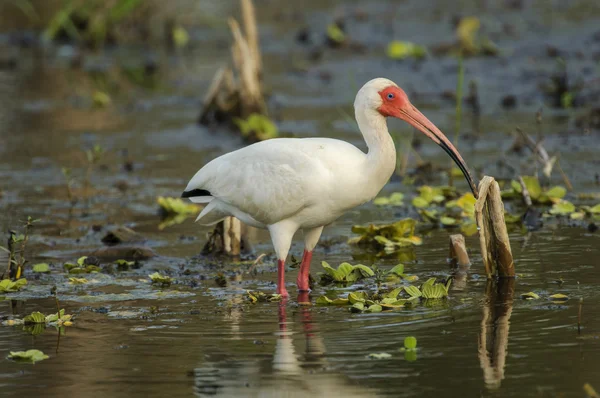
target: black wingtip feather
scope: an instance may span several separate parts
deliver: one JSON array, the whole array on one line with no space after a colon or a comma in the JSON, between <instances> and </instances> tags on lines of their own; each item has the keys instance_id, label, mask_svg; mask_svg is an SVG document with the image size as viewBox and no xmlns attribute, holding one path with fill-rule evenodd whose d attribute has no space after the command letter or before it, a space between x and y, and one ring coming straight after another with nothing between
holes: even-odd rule
<instances>
[{"instance_id":1,"label":"black wingtip feather","mask_svg":"<svg viewBox=\"0 0 600 398\"><path fill-rule=\"evenodd\" d=\"M212 196L212 195L208 190L200 189L195 189L188 191L184 191L181 195L182 198L198 197L207 196Z\"/></svg>"}]
</instances>

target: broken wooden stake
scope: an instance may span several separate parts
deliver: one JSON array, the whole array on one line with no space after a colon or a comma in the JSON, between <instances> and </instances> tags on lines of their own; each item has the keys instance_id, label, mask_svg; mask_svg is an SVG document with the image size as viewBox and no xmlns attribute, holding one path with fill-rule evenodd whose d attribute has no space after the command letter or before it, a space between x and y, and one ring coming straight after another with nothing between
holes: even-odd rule
<instances>
[{"instance_id":1,"label":"broken wooden stake","mask_svg":"<svg viewBox=\"0 0 600 398\"><path fill-rule=\"evenodd\" d=\"M500 277L515 277L513 258L504 216L504 206L501 198L500 189L498 184L493 177L485 176L479 184L479 197L475 205L475 212L476 220L479 230L480 243L485 270L488 278L492 278L496 274Z\"/></svg>"},{"instance_id":2,"label":"broken wooden stake","mask_svg":"<svg viewBox=\"0 0 600 398\"><path fill-rule=\"evenodd\" d=\"M467 251L465 243L465 237L461 234L450 235L450 245L449 256L453 263L459 266L469 266L471 263Z\"/></svg>"},{"instance_id":3,"label":"broken wooden stake","mask_svg":"<svg viewBox=\"0 0 600 398\"><path fill-rule=\"evenodd\" d=\"M263 115L268 114L264 96L261 78L262 74L262 62L258 39L258 32L254 6L251 0L240 0L243 20L243 27L233 18L227 19L234 40L231 46L232 66L223 66L216 73L202 103L202 110L198 119L200 124L208 125L214 122L219 123L229 123L237 118L244 119L255 113Z\"/></svg>"}]
</instances>

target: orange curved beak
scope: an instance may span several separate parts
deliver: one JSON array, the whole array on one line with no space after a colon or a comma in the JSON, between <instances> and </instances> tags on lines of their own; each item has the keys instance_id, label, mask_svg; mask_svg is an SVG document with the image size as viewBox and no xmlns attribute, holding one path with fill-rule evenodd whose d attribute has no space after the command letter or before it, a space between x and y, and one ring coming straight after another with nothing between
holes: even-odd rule
<instances>
[{"instance_id":1,"label":"orange curved beak","mask_svg":"<svg viewBox=\"0 0 600 398\"><path fill-rule=\"evenodd\" d=\"M398 110L398 114L394 116L407 122L419 130L441 147L452 158L464 175L472 191L475 198L478 198L478 194L477 185L471 175L465 162L459 152L442 132L414 106L409 103L408 105Z\"/></svg>"}]
</instances>

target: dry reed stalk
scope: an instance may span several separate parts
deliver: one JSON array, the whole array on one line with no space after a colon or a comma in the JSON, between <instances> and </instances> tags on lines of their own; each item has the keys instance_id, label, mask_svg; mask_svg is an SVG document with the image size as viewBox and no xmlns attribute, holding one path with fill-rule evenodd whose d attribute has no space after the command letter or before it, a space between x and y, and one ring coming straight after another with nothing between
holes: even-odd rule
<instances>
[{"instance_id":1,"label":"dry reed stalk","mask_svg":"<svg viewBox=\"0 0 600 398\"><path fill-rule=\"evenodd\" d=\"M479 184L479 197L475 205L475 211L476 221L479 228L479 232L480 244L487 277L491 278L497 273L501 277L515 277L513 257L504 217L504 208L498 184L493 177L485 176Z\"/></svg>"}]
</instances>

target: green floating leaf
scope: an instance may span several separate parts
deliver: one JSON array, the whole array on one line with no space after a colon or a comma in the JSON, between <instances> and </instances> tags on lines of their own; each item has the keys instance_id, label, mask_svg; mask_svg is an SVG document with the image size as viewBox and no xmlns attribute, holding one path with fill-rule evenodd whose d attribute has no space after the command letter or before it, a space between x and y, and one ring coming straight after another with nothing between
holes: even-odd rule
<instances>
[{"instance_id":1,"label":"green floating leaf","mask_svg":"<svg viewBox=\"0 0 600 398\"><path fill-rule=\"evenodd\" d=\"M348 283L354 282L366 278L371 277L375 275L374 271L370 268L361 264L353 265L346 262L339 265L337 270L330 266L327 262L323 261L321 265L325 271L325 274L321 274L321 284L327 284L331 282Z\"/></svg>"},{"instance_id":2,"label":"green floating leaf","mask_svg":"<svg viewBox=\"0 0 600 398\"><path fill-rule=\"evenodd\" d=\"M405 286L404 289L409 296L417 298L422 296L422 294L420 290L416 286L410 285L409 286Z\"/></svg>"},{"instance_id":3,"label":"green floating leaf","mask_svg":"<svg viewBox=\"0 0 600 398\"><path fill-rule=\"evenodd\" d=\"M388 271L389 274L394 274L398 276L403 276L404 274L404 265L402 264L398 264Z\"/></svg>"},{"instance_id":4,"label":"green floating leaf","mask_svg":"<svg viewBox=\"0 0 600 398\"><path fill-rule=\"evenodd\" d=\"M336 23L333 23L328 25L327 30L327 35L328 39L335 43L340 44L341 44L346 40L346 36L344 32Z\"/></svg>"},{"instance_id":5,"label":"green floating leaf","mask_svg":"<svg viewBox=\"0 0 600 398\"><path fill-rule=\"evenodd\" d=\"M542 190L541 186L537 177L533 176L522 176L522 178L532 200L537 200L540 196L542 192Z\"/></svg>"},{"instance_id":6,"label":"green floating leaf","mask_svg":"<svg viewBox=\"0 0 600 398\"><path fill-rule=\"evenodd\" d=\"M530 300L538 299L540 298L539 295L533 292L529 292L527 293L521 294L521 298L523 299Z\"/></svg>"},{"instance_id":7,"label":"green floating leaf","mask_svg":"<svg viewBox=\"0 0 600 398\"><path fill-rule=\"evenodd\" d=\"M457 220L453 218L445 216L444 216L440 218L440 221L443 225L448 226L456 225L457 224Z\"/></svg>"},{"instance_id":8,"label":"green floating leaf","mask_svg":"<svg viewBox=\"0 0 600 398\"><path fill-rule=\"evenodd\" d=\"M392 357L392 355L388 353L372 353L367 355L367 358L374 359L387 359Z\"/></svg>"},{"instance_id":9,"label":"green floating leaf","mask_svg":"<svg viewBox=\"0 0 600 398\"><path fill-rule=\"evenodd\" d=\"M200 207L196 204L190 203L179 198L165 197L159 196L157 198L157 202L162 212L166 215L195 215L199 211Z\"/></svg>"},{"instance_id":10,"label":"green floating leaf","mask_svg":"<svg viewBox=\"0 0 600 398\"><path fill-rule=\"evenodd\" d=\"M101 91L97 91L93 93L92 100L95 107L102 108L106 107L110 105L112 101L110 96L108 93Z\"/></svg>"},{"instance_id":11,"label":"green floating leaf","mask_svg":"<svg viewBox=\"0 0 600 398\"><path fill-rule=\"evenodd\" d=\"M259 302L273 302L280 301L282 298L281 294L267 294L263 292L259 291L247 291L247 296L249 301L253 304Z\"/></svg>"},{"instance_id":12,"label":"green floating leaf","mask_svg":"<svg viewBox=\"0 0 600 398\"><path fill-rule=\"evenodd\" d=\"M151 280L153 284L170 285L172 282L172 278L168 276L163 275L157 272L154 273L149 275L149 277Z\"/></svg>"},{"instance_id":13,"label":"green floating leaf","mask_svg":"<svg viewBox=\"0 0 600 398\"><path fill-rule=\"evenodd\" d=\"M38 273L46 273L50 272L50 268L48 264L46 263L41 263L33 265L32 270L33 272Z\"/></svg>"},{"instance_id":14,"label":"green floating leaf","mask_svg":"<svg viewBox=\"0 0 600 398\"><path fill-rule=\"evenodd\" d=\"M172 31L172 40L176 47L181 48L185 47L188 43L189 41L189 35L186 29L180 26L175 26Z\"/></svg>"},{"instance_id":15,"label":"green floating leaf","mask_svg":"<svg viewBox=\"0 0 600 398\"><path fill-rule=\"evenodd\" d=\"M88 280L85 278L83 278L69 277L69 283L74 284L84 284L88 283Z\"/></svg>"},{"instance_id":16,"label":"green floating leaf","mask_svg":"<svg viewBox=\"0 0 600 398\"><path fill-rule=\"evenodd\" d=\"M373 304L368 307L368 311L373 313L382 312L383 309L381 305L377 304Z\"/></svg>"},{"instance_id":17,"label":"green floating leaf","mask_svg":"<svg viewBox=\"0 0 600 398\"><path fill-rule=\"evenodd\" d=\"M46 323L46 318L42 313L38 312L33 312L33 313L24 317L23 320L25 324L31 324Z\"/></svg>"},{"instance_id":18,"label":"green floating leaf","mask_svg":"<svg viewBox=\"0 0 600 398\"><path fill-rule=\"evenodd\" d=\"M388 57L392 59L399 60L405 59L411 57L419 59L425 57L427 53L425 47L411 43L412 42L394 40L389 43L386 52Z\"/></svg>"},{"instance_id":19,"label":"green floating leaf","mask_svg":"<svg viewBox=\"0 0 600 398\"><path fill-rule=\"evenodd\" d=\"M598 204L589 209L589 212L592 214L600 214L600 204Z\"/></svg>"},{"instance_id":20,"label":"green floating leaf","mask_svg":"<svg viewBox=\"0 0 600 398\"><path fill-rule=\"evenodd\" d=\"M319 296L321 297L317 298L316 303L318 305L328 305L332 304L333 301L327 297L325 296Z\"/></svg>"},{"instance_id":21,"label":"green floating leaf","mask_svg":"<svg viewBox=\"0 0 600 398\"><path fill-rule=\"evenodd\" d=\"M25 278L21 278L13 282L9 279L5 279L0 281L0 293L16 292L17 291L21 290L21 288L27 284L27 280Z\"/></svg>"},{"instance_id":22,"label":"green floating leaf","mask_svg":"<svg viewBox=\"0 0 600 398\"><path fill-rule=\"evenodd\" d=\"M412 202L413 206L414 206L418 208L425 208L429 206L430 202L425 199L422 197L418 196L418 197L413 198Z\"/></svg>"},{"instance_id":23,"label":"green floating leaf","mask_svg":"<svg viewBox=\"0 0 600 398\"><path fill-rule=\"evenodd\" d=\"M8 358L15 361L33 363L41 361L49 358L49 356L44 354L43 352L35 349L24 351L10 352Z\"/></svg>"},{"instance_id":24,"label":"green floating leaf","mask_svg":"<svg viewBox=\"0 0 600 398\"><path fill-rule=\"evenodd\" d=\"M391 299L396 300L398 296L402 291L403 289L402 287L398 287L383 295L384 298L388 298Z\"/></svg>"},{"instance_id":25,"label":"green floating leaf","mask_svg":"<svg viewBox=\"0 0 600 398\"><path fill-rule=\"evenodd\" d=\"M365 303L368 297L367 293L363 292L353 292L348 294L348 299L351 304L360 303Z\"/></svg>"},{"instance_id":26,"label":"green floating leaf","mask_svg":"<svg viewBox=\"0 0 600 398\"><path fill-rule=\"evenodd\" d=\"M409 336L404 339L404 348L407 350L412 350L416 349L417 345L417 339L413 336Z\"/></svg>"},{"instance_id":27,"label":"green floating leaf","mask_svg":"<svg viewBox=\"0 0 600 398\"><path fill-rule=\"evenodd\" d=\"M585 216L585 213L583 212L574 212L569 215L569 217L573 220L583 220Z\"/></svg>"},{"instance_id":28,"label":"green floating leaf","mask_svg":"<svg viewBox=\"0 0 600 398\"><path fill-rule=\"evenodd\" d=\"M331 304L336 305L346 305L350 302L349 301L348 299L340 298L335 298L331 303Z\"/></svg>"},{"instance_id":29,"label":"green floating leaf","mask_svg":"<svg viewBox=\"0 0 600 398\"><path fill-rule=\"evenodd\" d=\"M403 204L404 194L403 194L399 192L395 192L397 193L393 193L388 197L379 197L373 200L374 205L383 206L387 205L396 206L402 206Z\"/></svg>"},{"instance_id":30,"label":"green floating leaf","mask_svg":"<svg viewBox=\"0 0 600 398\"><path fill-rule=\"evenodd\" d=\"M567 295L559 293L555 294L552 295L548 297L555 300L567 300L570 298Z\"/></svg>"},{"instance_id":31,"label":"green floating leaf","mask_svg":"<svg viewBox=\"0 0 600 398\"><path fill-rule=\"evenodd\" d=\"M557 186L553 187L547 191L545 193L546 196L552 199L561 199L565 196L567 192L566 188L565 188L561 186Z\"/></svg>"},{"instance_id":32,"label":"green floating leaf","mask_svg":"<svg viewBox=\"0 0 600 398\"><path fill-rule=\"evenodd\" d=\"M278 130L276 125L267 116L257 113L252 113L246 120L238 118L234 118L233 121L240 130L243 136L247 137L253 135L259 140L265 140L277 137L278 135Z\"/></svg>"},{"instance_id":33,"label":"green floating leaf","mask_svg":"<svg viewBox=\"0 0 600 398\"><path fill-rule=\"evenodd\" d=\"M362 302L356 302L352 305L351 310L353 312L360 312L364 311L365 307L365 304Z\"/></svg>"},{"instance_id":34,"label":"green floating leaf","mask_svg":"<svg viewBox=\"0 0 600 398\"><path fill-rule=\"evenodd\" d=\"M550 210L550 214L557 215L568 215L574 212L575 212L575 206L570 202L563 200L559 202L554 204Z\"/></svg>"}]
</instances>

